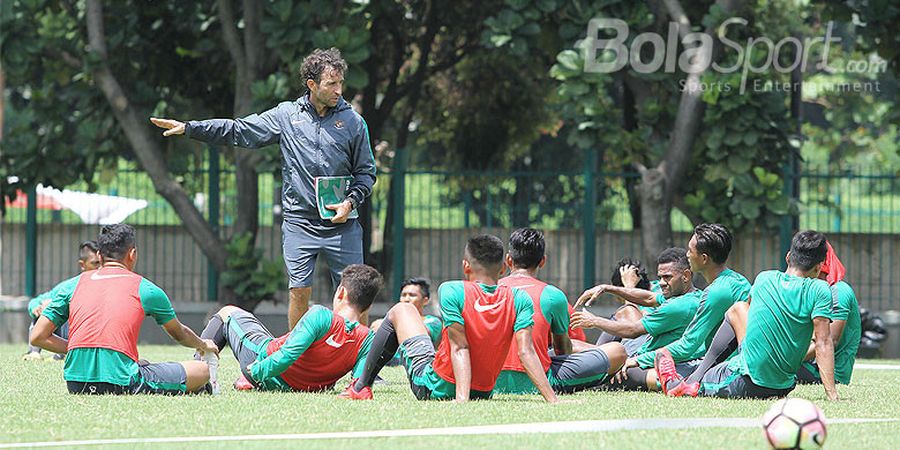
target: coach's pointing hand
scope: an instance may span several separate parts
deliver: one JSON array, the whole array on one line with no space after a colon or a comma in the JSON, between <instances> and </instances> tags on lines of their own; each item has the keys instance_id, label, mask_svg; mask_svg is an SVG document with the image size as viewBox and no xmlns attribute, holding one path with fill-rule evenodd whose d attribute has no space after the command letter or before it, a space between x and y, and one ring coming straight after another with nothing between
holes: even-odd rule
<instances>
[{"instance_id":1,"label":"coach's pointing hand","mask_svg":"<svg viewBox=\"0 0 900 450\"><path fill-rule=\"evenodd\" d=\"M168 119L155 118L151 117L150 120L153 124L161 128L167 129L163 132L163 136L167 136L178 135L184 134L185 130L185 123L179 121Z\"/></svg>"}]
</instances>

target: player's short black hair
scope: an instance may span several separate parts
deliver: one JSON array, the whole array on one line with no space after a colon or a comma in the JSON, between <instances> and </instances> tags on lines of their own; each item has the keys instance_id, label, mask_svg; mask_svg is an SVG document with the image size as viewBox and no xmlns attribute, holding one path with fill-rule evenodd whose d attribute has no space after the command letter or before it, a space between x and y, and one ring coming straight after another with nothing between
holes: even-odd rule
<instances>
[{"instance_id":1,"label":"player's short black hair","mask_svg":"<svg viewBox=\"0 0 900 450\"><path fill-rule=\"evenodd\" d=\"M380 273L372 267L364 264L353 264L345 267L342 273L340 285L346 289L349 302L361 313L368 310L383 287L383 279Z\"/></svg>"},{"instance_id":2,"label":"player's short black hair","mask_svg":"<svg viewBox=\"0 0 900 450\"><path fill-rule=\"evenodd\" d=\"M465 254L470 263L475 263L486 269L499 269L502 264L504 254L504 250L502 240L494 235L484 234L472 237L467 242L465 250Z\"/></svg>"},{"instance_id":3,"label":"player's short black hair","mask_svg":"<svg viewBox=\"0 0 900 450\"><path fill-rule=\"evenodd\" d=\"M101 230L97 240L98 247L101 257L105 260L110 260L121 261L131 249L135 247L135 231L132 226L125 224L113 224L104 226Z\"/></svg>"},{"instance_id":4,"label":"player's short black hair","mask_svg":"<svg viewBox=\"0 0 900 450\"><path fill-rule=\"evenodd\" d=\"M824 261L827 253L827 244L825 235L819 232L811 230L797 232L792 239L788 262L789 266L796 267L804 271L810 271L815 265Z\"/></svg>"},{"instance_id":5,"label":"player's short black hair","mask_svg":"<svg viewBox=\"0 0 900 450\"><path fill-rule=\"evenodd\" d=\"M527 269L536 268L543 258L545 253L545 242L544 237L541 231L528 227L515 230L510 234L508 252L512 260L514 267Z\"/></svg>"},{"instance_id":6,"label":"player's short black hair","mask_svg":"<svg viewBox=\"0 0 900 450\"><path fill-rule=\"evenodd\" d=\"M632 265L636 267L638 271L639 279L638 284L634 287L641 289L650 290L650 283L647 270L639 260L628 257L624 257L617 263L612 272L611 279L611 284L620 287L624 287L619 269L628 265Z\"/></svg>"},{"instance_id":7,"label":"player's short black hair","mask_svg":"<svg viewBox=\"0 0 900 450\"><path fill-rule=\"evenodd\" d=\"M732 248L733 238L732 234L726 226L716 223L711 224L703 223L695 227L694 232L696 239L696 248L699 253L709 255L713 262L720 264L724 264L727 260Z\"/></svg>"},{"instance_id":8,"label":"player's short black hair","mask_svg":"<svg viewBox=\"0 0 900 450\"><path fill-rule=\"evenodd\" d=\"M662 251L658 257L657 264L660 265L670 263L674 263L679 270L686 270L690 268L690 265L684 248L676 247L672 247Z\"/></svg>"},{"instance_id":9,"label":"player's short black hair","mask_svg":"<svg viewBox=\"0 0 900 450\"><path fill-rule=\"evenodd\" d=\"M412 285L418 286L422 293L423 297L428 298L430 297L430 284L425 278L421 277L414 277L403 281L400 287L401 290L407 286Z\"/></svg>"},{"instance_id":10,"label":"player's short black hair","mask_svg":"<svg viewBox=\"0 0 900 450\"><path fill-rule=\"evenodd\" d=\"M321 81L321 75L328 69L333 69L342 75L347 69L347 63L342 57L339 49L333 47L328 49L316 49L304 59L301 65L300 72L301 80L305 87L307 80L312 80L318 85Z\"/></svg>"},{"instance_id":11,"label":"player's short black hair","mask_svg":"<svg viewBox=\"0 0 900 450\"><path fill-rule=\"evenodd\" d=\"M81 243L79 247L79 260L84 261L89 258L90 254L97 253L99 249L97 242L94 240L88 240Z\"/></svg>"}]
</instances>

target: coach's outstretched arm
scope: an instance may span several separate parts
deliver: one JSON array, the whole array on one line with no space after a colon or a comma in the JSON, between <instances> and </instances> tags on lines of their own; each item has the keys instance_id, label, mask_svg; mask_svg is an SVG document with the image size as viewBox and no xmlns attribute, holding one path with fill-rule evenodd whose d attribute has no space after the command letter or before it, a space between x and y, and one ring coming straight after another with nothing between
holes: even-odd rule
<instances>
[{"instance_id":1,"label":"coach's outstretched arm","mask_svg":"<svg viewBox=\"0 0 900 450\"><path fill-rule=\"evenodd\" d=\"M515 337L518 348L518 355L522 365L532 382L537 388L543 397L547 402L554 403L558 402L558 399L552 388L535 351L532 339L531 327L527 327L515 332Z\"/></svg>"},{"instance_id":2,"label":"coach's outstretched arm","mask_svg":"<svg viewBox=\"0 0 900 450\"><path fill-rule=\"evenodd\" d=\"M461 403L469 400L472 379L471 362L468 342L465 333L464 325L457 323L453 323L447 327L450 350L451 362L456 386L455 401Z\"/></svg>"},{"instance_id":3,"label":"coach's outstretched arm","mask_svg":"<svg viewBox=\"0 0 900 450\"><path fill-rule=\"evenodd\" d=\"M838 400L838 395L836 390L834 374L834 347L830 327L830 319L822 317L816 317L812 319L814 324L816 363L818 366L823 386L829 400Z\"/></svg>"},{"instance_id":4,"label":"coach's outstretched arm","mask_svg":"<svg viewBox=\"0 0 900 450\"><path fill-rule=\"evenodd\" d=\"M183 122L169 119L151 117L150 121L155 125L164 129L163 136L170 136L183 134L190 138L211 144L230 145L245 148L258 148L277 143L281 134L281 126L278 116L285 117L284 111L279 112L280 105L259 114L253 114L237 119L213 119Z\"/></svg>"}]
</instances>

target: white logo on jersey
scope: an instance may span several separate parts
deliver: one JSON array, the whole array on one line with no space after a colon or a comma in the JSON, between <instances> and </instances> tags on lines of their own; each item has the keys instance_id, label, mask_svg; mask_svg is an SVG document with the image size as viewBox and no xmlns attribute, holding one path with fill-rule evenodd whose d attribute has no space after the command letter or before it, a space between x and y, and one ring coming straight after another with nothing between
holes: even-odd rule
<instances>
[{"instance_id":1,"label":"white logo on jersey","mask_svg":"<svg viewBox=\"0 0 900 450\"><path fill-rule=\"evenodd\" d=\"M101 280L117 278L129 277L132 275L123 274L105 275L101 275L97 272L93 273L89 279L97 281Z\"/></svg>"},{"instance_id":2,"label":"white logo on jersey","mask_svg":"<svg viewBox=\"0 0 900 450\"><path fill-rule=\"evenodd\" d=\"M485 304L481 304L477 299L474 303L474 307L477 312L484 312L497 307L501 305L502 301L492 304L487 305Z\"/></svg>"},{"instance_id":3,"label":"white logo on jersey","mask_svg":"<svg viewBox=\"0 0 900 450\"><path fill-rule=\"evenodd\" d=\"M334 340L334 335L332 335L327 338L325 342L326 344L335 348L340 348L343 344L344 343L339 343Z\"/></svg>"}]
</instances>

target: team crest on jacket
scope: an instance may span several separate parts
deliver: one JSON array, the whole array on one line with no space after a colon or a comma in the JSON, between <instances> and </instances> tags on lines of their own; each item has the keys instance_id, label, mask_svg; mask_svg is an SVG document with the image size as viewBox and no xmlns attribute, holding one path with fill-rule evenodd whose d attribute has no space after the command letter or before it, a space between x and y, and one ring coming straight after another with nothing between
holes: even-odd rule
<instances>
[{"instance_id":1,"label":"team crest on jacket","mask_svg":"<svg viewBox=\"0 0 900 450\"><path fill-rule=\"evenodd\" d=\"M334 124L335 128L339 129L343 128L344 124L345 123L341 120L336 120Z\"/></svg>"}]
</instances>

